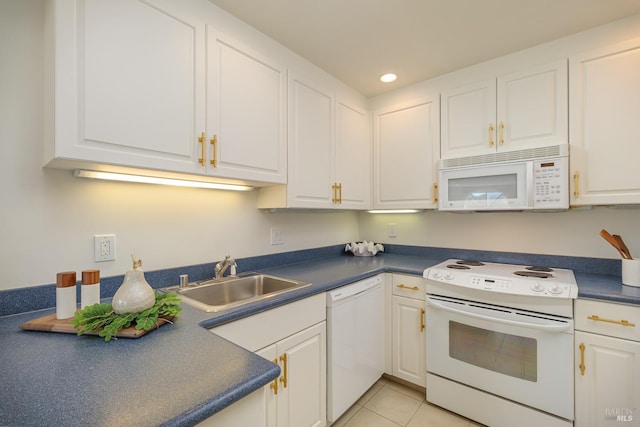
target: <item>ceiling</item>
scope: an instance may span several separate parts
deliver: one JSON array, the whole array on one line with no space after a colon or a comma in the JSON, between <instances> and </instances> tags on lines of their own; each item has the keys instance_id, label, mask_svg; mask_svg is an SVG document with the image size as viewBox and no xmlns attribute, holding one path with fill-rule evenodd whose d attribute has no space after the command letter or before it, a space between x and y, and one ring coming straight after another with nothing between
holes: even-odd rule
<instances>
[{"instance_id":1,"label":"ceiling","mask_svg":"<svg viewBox=\"0 0 640 427\"><path fill-rule=\"evenodd\" d=\"M606 23L640 12L640 0L209 0L287 47L368 97L404 86ZM399 75L396 82L384 84L379 81L379 75L390 71Z\"/></svg>"}]
</instances>

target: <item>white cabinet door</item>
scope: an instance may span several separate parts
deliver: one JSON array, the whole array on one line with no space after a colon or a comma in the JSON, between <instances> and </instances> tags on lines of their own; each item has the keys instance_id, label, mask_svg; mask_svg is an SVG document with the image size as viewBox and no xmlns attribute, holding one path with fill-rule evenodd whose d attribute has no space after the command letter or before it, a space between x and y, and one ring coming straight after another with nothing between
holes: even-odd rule
<instances>
[{"instance_id":1,"label":"white cabinet door","mask_svg":"<svg viewBox=\"0 0 640 427\"><path fill-rule=\"evenodd\" d=\"M426 386L426 339L424 330L425 326L425 304L424 300L402 297L393 295L392 300L393 334L393 368L392 372L394 376L424 387Z\"/></svg>"},{"instance_id":2,"label":"white cabinet door","mask_svg":"<svg viewBox=\"0 0 640 427\"><path fill-rule=\"evenodd\" d=\"M204 84L205 26L203 22L171 3L137 2L122 0L58 1L51 5L54 56L51 70L53 99L45 102L52 107L49 133L54 140L48 142L45 156L52 165L64 167L64 162L79 160L92 163L119 165L185 172L199 172L196 149L198 135L204 130Z\"/></svg>"},{"instance_id":3,"label":"white cabinet door","mask_svg":"<svg viewBox=\"0 0 640 427\"><path fill-rule=\"evenodd\" d=\"M338 186L338 207L364 210L371 208L371 156L372 148L369 128L370 118L370 113L344 101L338 101L337 105L335 155L335 175L333 181Z\"/></svg>"},{"instance_id":4,"label":"white cabinet door","mask_svg":"<svg viewBox=\"0 0 640 427\"><path fill-rule=\"evenodd\" d=\"M279 359L283 372L281 393L278 398L277 418L279 427L320 427L326 425L326 322L322 322L290 337L277 344Z\"/></svg>"},{"instance_id":5,"label":"white cabinet door","mask_svg":"<svg viewBox=\"0 0 640 427\"><path fill-rule=\"evenodd\" d=\"M571 205L624 204L640 204L640 174L637 169L640 156L640 121L637 114L640 108L640 38L624 43L595 50L570 58L570 97L571 149L570 161L574 186L571 198Z\"/></svg>"},{"instance_id":6,"label":"white cabinet door","mask_svg":"<svg viewBox=\"0 0 640 427\"><path fill-rule=\"evenodd\" d=\"M435 208L437 204L437 192L435 187L437 170L436 162L439 157L438 130L439 117L438 98L434 97L417 102L394 106L376 112L374 118L374 208L390 209L405 208Z\"/></svg>"},{"instance_id":7,"label":"white cabinet door","mask_svg":"<svg viewBox=\"0 0 640 427\"><path fill-rule=\"evenodd\" d=\"M575 427L640 426L640 343L601 335L576 331L575 336L576 349L575 370L575 423ZM583 365L584 371L580 370Z\"/></svg>"},{"instance_id":8,"label":"white cabinet door","mask_svg":"<svg viewBox=\"0 0 640 427\"><path fill-rule=\"evenodd\" d=\"M568 143L568 97L567 60L562 60L555 63L498 77L497 84L497 125L496 146L498 151L510 151L566 144Z\"/></svg>"},{"instance_id":9,"label":"white cabinet door","mask_svg":"<svg viewBox=\"0 0 640 427\"><path fill-rule=\"evenodd\" d=\"M496 82L495 78L443 91L441 95L441 155L442 159L486 154L495 152Z\"/></svg>"},{"instance_id":10,"label":"white cabinet door","mask_svg":"<svg viewBox=\"0 0 640 427\"><path fill-rule=\"evenodd\" d=\"M280 376L274 380L268 385L263 388L264 396L264 403L265 413L264 415L266 427L277 427L277 405L278 393L280 390ZM278 365L278 350L276 344L273 344L255 352L258 355Z\"/></svg>"},{"instance_id":11,"label":"white cabinet door","mask_svg":"<svg viewBox=\"0 0 640 427\"><path fill-rule=\"evenodd\" d=\"M331 187L332 177L334 173L332 169L334 154L333 150L334 128L334 96L328 89L321 89L319 85L307 83L301 79L293 77L289 83L289 151L288 206L306 208L328 208L332 207L333 192Z\"/></svg>"},{"instance_id":12,"label":"white cabinet door","mask_svg":"<svg viewBox=\"0 0 640 427\"><path fill-rule=\"evenodd\" d=\"M371 178L370 174L371 150L369 125L371 116L364 108L343 99L337 101L332 85L324 85L310 78L297 76L290 73L289 81L288 130L288 181L286 186L274 186L263 188L259 191L258 208L307 208L330 209L357 209L364 210L370 208Z\"/></svg>"},{"instance_id":13,"label":"white cabinet door","mask_svg":"<svg viewBox=\"0 0 640 427\"><path fill-rule=\"evenodd\" d=\"M286 183L286 69L261 53L227 36L216 32L215 28L207 25L207 117L206 132L209 140L205 152L207 172L216 176L276 183ZM211 142L215 135L215 145Z\"/></svg>"},{"instance_id":14,"label":"white cabinet door","mask_svg":"<svg viewBox=\"0 0 640 427\"><path fill-rule=\"evenodd\" d=\"M567 64L566 60L562 60L471 84L444 90L442 94L441 143L441 159L448 159L474 156L491 155L501 152L531 149L568 144L568 121ZM537 157L545 154L541 151Z\"/></svg>"},{"instance_id":15,"label":"white cabinet door","mask_svg":"<svg viewBox=\"0 0 640 427\"><path fill-rule=\"evenodd\" d=\"M299 332L283 340L257 351L257 354L279 365L281 369L281 376L265 387L266 427L300 427L322 426L326 425L326 322L322 322Z\"/></svg>"},{"instance_id":16,"label":"white cabinet door","mask_svg":"<svg viewBox=\"0 0 640 427\"><path fill-rule=\"evenodd\" d=\"M240 426L263 427L269 427L270 425L265 423L265 408L263 403L267 392L263 389L259 389L224 409L220 412L201 422L195 425L198 427L236 427Z\"/></svg>"}]
</instances>

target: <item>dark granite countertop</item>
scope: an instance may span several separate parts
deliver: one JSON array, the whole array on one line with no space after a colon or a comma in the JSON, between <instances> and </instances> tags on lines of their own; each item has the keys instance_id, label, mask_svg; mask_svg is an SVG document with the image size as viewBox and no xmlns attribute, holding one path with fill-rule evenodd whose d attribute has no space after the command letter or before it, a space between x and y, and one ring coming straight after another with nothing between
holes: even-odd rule
<instances>
[{"instance_id":1,"label":"dark granite countertop","mask_svg":"<svg viewBox=\"0 0 640 427\"><path fill-rule=\"evenodd\" d=\"M446 252L437 257L386 253L373 257L335 256L256 269L265 273L311 282L311 286L226 312L204 313L183 303L183 314L171 325L167 325L139 339L120 339L107 343L98 337L27 331L18 329L21 323L52 313L53 309L42 310L0 317L0 396L0 425L21 426L55 425L60 426L91 425L95 426L146 425L188 426L201 421L271 381L279 375L279 367L246 350L209 332L209 328L359 280L381 272L393 272L421 275L425 269L450 257ZM580 297L640 305L640 288L623 287L619 276L576 272Z\"/></svg>"}]
</instances>

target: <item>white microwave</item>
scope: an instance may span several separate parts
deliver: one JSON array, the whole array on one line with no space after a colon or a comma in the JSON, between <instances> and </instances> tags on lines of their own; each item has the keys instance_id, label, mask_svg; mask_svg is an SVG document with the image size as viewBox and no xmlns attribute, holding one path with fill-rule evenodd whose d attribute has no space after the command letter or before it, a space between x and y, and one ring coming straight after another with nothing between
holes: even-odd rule
<instances>
[{"instance_id":1,"label":"white microwave","mask_svg":"<svg viewBox=\"0 0 640 427\"><path fill-rule=\"evenodd\" d=\"M568 157L559 157L513 161L502 163L476 165L461 167L441 168L439 172L439 209L445 211L494 211L517 210L561 210L569 208L569 174Z\"/></svg>"}]
</instances>

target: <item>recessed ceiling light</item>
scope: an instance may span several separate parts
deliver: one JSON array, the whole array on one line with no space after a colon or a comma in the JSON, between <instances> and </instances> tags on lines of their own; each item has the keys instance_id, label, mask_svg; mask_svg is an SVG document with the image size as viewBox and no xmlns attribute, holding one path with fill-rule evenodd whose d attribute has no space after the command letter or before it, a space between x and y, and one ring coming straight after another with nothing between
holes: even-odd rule
<instances>
[{"instance_id":1,"label":"recessed ceiling light","mask_svg":"<svg viewBox=\"0 0 640 427\"><path fill-rule=\"evenodd\" d=\"M388 73L384 74L380 77L380 81L386 83L392 82L396 80L397 78L396 74L391 73Z\"/></svg>"}]
</instances>

